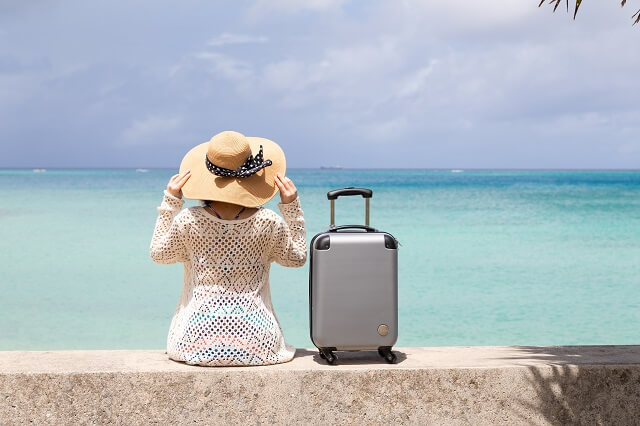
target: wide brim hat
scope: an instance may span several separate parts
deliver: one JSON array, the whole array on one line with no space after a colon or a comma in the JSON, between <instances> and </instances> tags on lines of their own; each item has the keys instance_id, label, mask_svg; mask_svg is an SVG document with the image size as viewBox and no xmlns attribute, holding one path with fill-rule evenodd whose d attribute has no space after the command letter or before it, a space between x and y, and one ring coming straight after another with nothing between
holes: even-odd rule
<instances>
[{"instance_id":1,"label":"wide brim hat","mask_svg":"<svg viewBox=\"0 0 640 426\"><path fill-rule=\"evenodd\" d=\"M284 177L286 170L286 159L283 151L276 142L260 137L247 137L235 131L224 131L214 136L208 141L195 146L184 157L180 166L180 174L189 169L192 174L182 188L183 196L190 199L223 201L248 207L256 207L266 203L279 192L274 178L277 173Z\"/></svg>"}]
</instances>

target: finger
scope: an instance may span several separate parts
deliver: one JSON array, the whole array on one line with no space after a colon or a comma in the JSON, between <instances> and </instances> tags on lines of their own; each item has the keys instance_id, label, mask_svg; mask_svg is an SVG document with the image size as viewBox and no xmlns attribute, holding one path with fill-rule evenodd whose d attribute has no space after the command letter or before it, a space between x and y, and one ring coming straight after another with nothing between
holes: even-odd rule
<instances>
[{"instance_id":1,"label":"finger","mask_svg":"<svg viewBox=\"0 0 640 426\"><path fill-rule=\"evenodd\" d=\"M190 169L188 169L184 172L180 174L177 180L179 181L183 179L187 176L190 175Z\"/></svg>"},{"instance_id":2,"label":"finger","mask_svg":"<svg viewBox=\"0 0 640 426\"><path fill-rule=\"evenodd\" d=\"M285 176L283 181L284 185L287 189L287 190L292 191L294 188L292 181L287 177Z\"/></svg>"},{"instance_id":3,"label":"finger","mask_svg":"<svg viewBox=\"0 0 640 426\"><path fill-rule=\"evenodd\" d=\"M274 180L280 191L286 190L283 184L278 175L276 175L274 179Z\"/></svg>"},{"instance_id":4,"label":"finger","mask_svg":"<svg viewBox=\"0 0 640 426\"><path fill-rule=\"evenodd\" d=\"M174 181L179 175L180 174L176 174L174 175L170 178L170 182Z\"/></svg>"},{"instance_id":5,"label":"finger","mask_svg":"<svg viewBox=\"0 0 640 426\"><path fill-rule=\"evenodd\" d=\"M288 185L290 187L295 189L295 186L293 182L290 178L286 177L285 176L286 182Z\"/></svg>"},{"instance_id":6,"label":"finger","mask_svg":"<svg viewBox=\"0 0 640 426\"><path fill-rule=\"evenodd\" d=\"M186 174L176 182L176 184L180 189L187 182L191 175L189 174L191 173L188 173Z\"/></svg>"},{"instance_id":7,"label":"finger","mask_svg":"<svg viewBox=\"0 0 640 426\"><path fill-rule=\"evenodd\" d=\"M188 174L181 179L177 182L177 184L180 188L181 187L188 181L191 176L192 175Z\"/></svg>"},{"instance_id":8,"label":"finger","mask_svg":"<svg viewBox=\"0 0 640 426\"><path fill-rule=\"evenodd\" d=\"M183 172L179 173L175 175L171 178L177 181L178 181L183 178L186 174L190 173L190 169L188 169Z\"/></svg>"}]
</instances>

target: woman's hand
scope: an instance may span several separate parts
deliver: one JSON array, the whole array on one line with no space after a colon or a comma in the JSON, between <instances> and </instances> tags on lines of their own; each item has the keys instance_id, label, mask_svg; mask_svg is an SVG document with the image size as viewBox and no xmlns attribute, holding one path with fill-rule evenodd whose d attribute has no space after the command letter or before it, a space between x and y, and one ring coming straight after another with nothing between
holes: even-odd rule
<instances>
[{"instance_id":1,"label":"woman's hand","mask_svg":"<svg viewBox=\"0 0 640 426\"><path fill-rule=\"evenodd\" d=\"M182 198L182 188L187 181L191 176L189 168L183 173L172 176L166 188L168 192L172 195L177 198Z\"/></svg>"},{"instance_id":2,"label":"woman's hand","mask_svg":"<svg viewBox=\"0 0 640 426\"><path fill-rule=\"evenodd\" d=\"M280 193L281 201L283 204L287 204L295 200L297 196L297 190L291 179L285 176L281 177L279 173L277 173L274 179L279 189Z\"/></svg>"}]
</instances>

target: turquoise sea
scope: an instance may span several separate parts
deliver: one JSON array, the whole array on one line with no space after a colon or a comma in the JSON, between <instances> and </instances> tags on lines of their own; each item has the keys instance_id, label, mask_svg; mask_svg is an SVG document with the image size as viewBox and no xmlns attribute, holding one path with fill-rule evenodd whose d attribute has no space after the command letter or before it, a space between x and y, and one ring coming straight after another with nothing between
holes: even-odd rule
<instances>
[{"instance_id":1,"label":"turquoise sea","mask_svg":"<svg viewBox=\"0 0 640 426\"><path fill-rule=\"evenodd\" d=\"M337 170L295 169L288 173L298 187L307 225L307 240L327 228L329 219L328 190L346 186L372 187L371 225L395 235L401 244L399 255L399 346L640 344L640 171ZM164 186L175 170L102 170L0 170L0 350L109 349L164 349L169 326L182 286L182 265L157 265L149 258L149 245ZM308 264L293 270L273 264L271 275L272 297L287 340L298 347L313 347L308 332ZM363 199L352 197L337 200L337 224L363 222ZM276 210L277 197L266 206Z\"/></svg>"}]
</instances>

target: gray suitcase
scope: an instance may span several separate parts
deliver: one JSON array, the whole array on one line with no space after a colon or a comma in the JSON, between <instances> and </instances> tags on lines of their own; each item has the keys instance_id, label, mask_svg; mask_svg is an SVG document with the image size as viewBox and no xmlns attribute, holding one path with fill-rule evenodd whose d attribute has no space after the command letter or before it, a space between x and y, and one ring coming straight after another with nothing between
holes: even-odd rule
<instances>
[{"instance_id":1,"label":"gray suitcase","mask_svg":"<svg viewBox=\"0 0 640 426\"><path fill-rule=\"evenodd\" d=\"M310 336L313 343L319 350L321 358L334 365L336 359L334 351L376 350L389 363L395 362L396 356L391 350L397 339L398 305L397 301L398 279L397 262L398 242L391 234L379 231L369 226L369 202L373 191L369 189L348 187L327 192L331 208L331 224L328 231L315 235L310 244L310 265L309 288L310 314ZM365 201L365 225L349 225L335 226L335 201L339 196L361 195Z\"/></svg>"}]
</instances>

